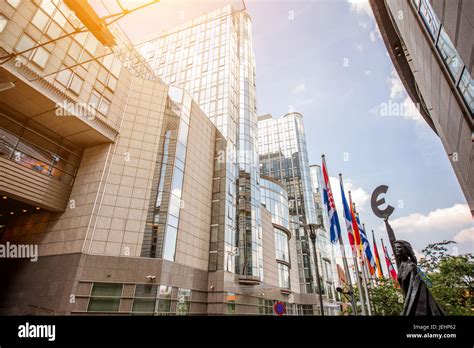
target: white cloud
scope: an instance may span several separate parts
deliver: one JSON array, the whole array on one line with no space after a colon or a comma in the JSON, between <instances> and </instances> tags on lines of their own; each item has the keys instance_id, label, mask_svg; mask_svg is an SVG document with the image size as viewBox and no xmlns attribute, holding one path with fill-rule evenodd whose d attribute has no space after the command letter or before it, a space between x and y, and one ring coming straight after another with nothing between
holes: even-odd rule
<instances>
[{"instance_id":1,"label":"white cloud","mask_svg":"<svg viewBox=\"0 0 474 348\"><path fill-rule=\"evenodd\" d=\"M376 23L374 29L370 32L369 37L372 42L374 42L378 39L381 39L382 37L379 29L377 25Z\"/></svg>"},{"instance_id":2,"label":"white cloud","mask_svg":"<svg viewBox=\"0 0 474 348\"><path fill-rule=\"evenodd\" d=\"M368 0L348 0L349 6L350 6L350 10L355 12L358 14L364 14L370 16L368 17L373 17L373 13L369 3Z\"/></svg>"},{"instance_id":3,"label":"white cloud","mask_svg":"<svg viewBox=\"0 0 474 348\"><path fill-rule=\"evenodd\" d=\"M424 121L418 109L409 96L407 96L401 104L401 108L402 112L400 114L402 117L420 122Z\"/></svg>"},{"instance_id":4,"label":"white cloud","mask_svg":"<svg viewBox=\"0 0 474 348\"><path fill-rule=\"evenodd\" d=\"M364 74L367 76L371 75L372 71L371 73L371 70L364 70Z\"/></svg>"},{"instance_id":5,"label":"white cloud","mask_svg":"<svg viewBox=\"0 0 474 348\"><path fill-rule=\"evenodd\" d=\"M388 82L390 87L390 98L395 99L403 97L406 93L403 84L395 70L393 70L388 78Z\"/></svg>"},{"instance_id":6,"label":"white cloud","mask_svg":"<svg viewBox=\"0 0 474 348\"><path fill-rule=\"evenodd\" d=\"M293 94L300 94L305 92L306 91L306 87L304 82L302 83L301 83L294 87L292 91Z\"/></svg>"},{"instance_id":7,"label":"white cloud","mask_svg":"<svg viewBox=\"0 0 474 348\"><path fill-rule=\"evenodd\" d=\"M470 223L472 224L472 218L468 204L456 204L451 207L447 208L438 209L434 211L430 212L426 215L415 213L392 220L390 223L396 233L405 234L414 234L423 232L440 231L464 227ZM385 230L384 225L380 226L380 230ZM457 238L463 238L463 235Z\"/></svg>"},{"instance_id":8,"label":"white cloud","mask_svg":"<svg viewBox=\"0 0 474 348\"><path fill-rule=\"evenodd\" d=\"M474 246L474 226L472 227L461 230L458 234L457 233L454 237L454 241L455 241L458 243L472 243L470 244Z\"/></svg>"},{"instance_id":9,"label":"white cloud","mask_svg":"<svg viewBox=\"0 0 474 348\"><path fill-rule=\"evenodd\" d=\"M346 195L346 199L349 200L348 191L351 191L352 200L356 205L357 211L364 212L366 208L366 205L370 198L370 195L362 188L356 187L350 179L344 178L344 187ZM332 191L340 217L343 218L343 212L342 199L340 187L339 178L337 177L330 177L330 183Z\"/></svg>"}]
</instances>

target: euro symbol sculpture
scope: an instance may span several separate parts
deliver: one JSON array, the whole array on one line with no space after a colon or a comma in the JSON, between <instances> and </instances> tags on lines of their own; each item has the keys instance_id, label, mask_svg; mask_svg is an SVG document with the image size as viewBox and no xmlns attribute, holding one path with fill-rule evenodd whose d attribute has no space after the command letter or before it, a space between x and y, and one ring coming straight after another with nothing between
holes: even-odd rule
<instances>
[{"instance_id":1,"label":"euro symbol sculpture","mask_svg":"<svg viewBox=\"0 0 474 348\"><path fill-rule=\"evenodd\" d=\"M389 205L384 209L380 209L379 207L386 202L384 198L378 198L381 194L385 194L388 190L388 186L386 185L379 185L373 192L371 198L371 206L374 213L377 217L384 219L388 219L389 216L393 213L394 209L395 208Z\"/></svg>"},{"instance_id":2,"label":"euro symbol sculpture","mask_svg":"<svg viewBox=\"0 0 474 348\"><path fill-rule=\"evenodd\" d=\"M383 198L378 199L381 194L385 194L388 190L388 185L381 185L376 187L372 194L371 199L371 206L373 211L376 216L384 220L385 225L387 232L390 244L392 248L392 252L395 253L395 243L396 239L392 228L388 221L389 216L394 212L395 208L389 205L384 209L378 208L383 204L385 204L385 199Z\"/></svg>"}]
</instances>

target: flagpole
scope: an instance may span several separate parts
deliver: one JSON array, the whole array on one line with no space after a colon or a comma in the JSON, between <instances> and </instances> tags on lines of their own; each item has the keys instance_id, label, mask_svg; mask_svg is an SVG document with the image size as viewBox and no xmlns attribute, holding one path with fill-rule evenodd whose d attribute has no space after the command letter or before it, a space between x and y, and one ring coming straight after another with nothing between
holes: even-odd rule
<instances>
[{"instance_id":1,"label":"flagpole","mask_svg":"<svg viewBox=\"0 0 474 348\"><path fill-rule=\"evenodd\" d=\"M384 278L383 269L381 263L380 257L377 246L376 247L376 242L374 234L374 230L372 230L372 234L374 246L374 254L376 254L377 266L377 267L380 272L378 272L378 279L381 275L382 279Z\"/></svg>"},{"instance_id":2,"label":"flagpole","mask_svg":"<svg viewBox=\"0 0 474 348\"><path fill-rule=\"evenodd\" d=\"M344 247L344 244L342 238L342 233L340 233L338 239L341 251L341 255L343 260L344 271L348 280L349 284L349 288L351 299L351 303L353 311L353 315L356 316L358 315L357 310L357 308L354 295L354 291L352 283L351 275L350 274ZM322 154L322 162L325 169L327 172L327 166L325 160L325 156L326 155Z\"/></svg>"},{"instance_id":3,"label":"flagpole","mask_svg":"<svg viewBox=\"0 0 474 348\"><path fill-rule=\"evenodd\" d=\"M384 250L384 252L389 262L391 267L395 270L394 266L390 259L388 252L388 250L384 245L383 238L381 238L382 246ZM387 267L390 278L392 278L392 277L388 264Z\"/></svg>"},{"instance_id":4,"label":"flagpole","mask_svg":"<svg viewBox=\"0 0 474 348\"><path fill-rule=\"evenodd\" d=\"M339 238L339 242L343 259L344 268L345 268L346 277L348 278L350 289L351 295L351 299L354 315L357 316L358 314L357 308L355 300L354 291L352 283L352 278L349 269L343 241L342 236L342 232ZM339 174L340 180L341 184L342 182L342 174ZM323 154L323 159L325 167L327 168L326 165L324 156ZM353 254L354 250L352 250L352 255Z\"/></svg>"},{"instance_id":5,"label":"flagpole","mask_svg":"<svg viewBox=\"0 0 474 348\"><path fill-rule=\"evenodd\" d=\"M358 284L359 292L359 296L361 304L362 311L362 315L367 315L366 306L363 294L363 287L361 283L361 273L359 270L359 260L357 248L360 250L360 246L356 245L355 249L356 247L355 254L353 250L353 256L356 273L356 276ZM351 192L349 189L348 193L349 197L349 203L352 210L353 208L351 196ZM355 230L354 233L355 235Z\"/></svg>"},{"instance_id":6,"label":"flagpole","mask_svg":"<svg viewBox=\"0 0 474 348\"><path fill-rule=\"evenodd\" d=\"M368 284L367 280L368 278L370 283L370 278L367 276L371 273L369 272L368 271L368 266L366 257L365 253L365 249L364 251L361 255L362 268L362 272L365 290L366 302L369 316L372 316L371 303L368 288ZM365 226L363 223L363 228L365 232ZM355 209L355 203L354 205L354 211ZM361 244L362 242L362 237L361 239ZM363 248L364 249L364 245Z\"/></svg>"},{"instance_id":7,"label":"flagpole","mask_svg":"<svg viewBox=\"0 0 474 348\"><path fill-rule=\"evenodd\" d=\"M368 259L366 257L366 270L368 275L368 279L371 287L373 287L374 283L374 279L371 274L369 264L370 264ZM362 224L362 225L365 232L368 244L369 250L370 248L370 244L366 231L365 223ZM374 277L376 272L376 267L375 265L374 272ZM374 260L375 262L375 257ZM372 253L372 250L371 251Z\"/></svg>"},{"instance_id":8,"label":"flagpole","mask_svg":"<svg viewBox=\"0 0 474 348\"><path fill-rule=\"evenodd\" d=\"M367 303L367 307L369 316L373 315L372 314L371 303L370 297L370 294L368 290L367 277L367 268L366 270L367 264L365 256L366 255L362 255L362 260L363 278L364 282L365 292ZM366 265L366 267L364 267L364 262Z\"/></svg>"}]
</instances>

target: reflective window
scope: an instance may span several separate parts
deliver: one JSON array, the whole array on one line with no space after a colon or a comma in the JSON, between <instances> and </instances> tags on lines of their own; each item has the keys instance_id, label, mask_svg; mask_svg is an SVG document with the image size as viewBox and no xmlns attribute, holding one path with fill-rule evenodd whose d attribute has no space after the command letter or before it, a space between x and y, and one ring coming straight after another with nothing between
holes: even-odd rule
<instances>
[{"instance_id":1,"label":"reflective window","mask_svg":"<svg viewBox=\"0 0 474 348\"><path fill-rule=\"evenodd\" d=\"M287 234L279 229L275 228L274 230L275 234L275 238L276 258L279 260L290 262L289 253L288 242L288 238Z\"/></svg>"},{"instance_id":2,"label":"reflective window","mask_svg":"<svg viewBox=\"0 0 474 348\"><path fill-rule=\"evenodd\" d=\"M58 3L58 1L54 0L46 1L48 0L42 0L40 3L40 7L47 13L50 15L53 13L56 8L55 3Z\"/></svg>"},{"instance_id":3,"label":"reflective window","mask_svg":"<svg viewBox=\"0 0 474 348\"><path fill-rule=\"evenodd\" d=\"M45 67L48 60L50 56L50 54L47 50L42 47L38 47L40 48L37 48L35 53L33 57L33 61L37 64L43 68Z\"/></svg>"},{"instance_id":4,"label":"reflective window","mask_svg":"<svg viewBox=\"0 0 474 348\"><path fill-rule=\"evenodd\" d=\"M229 315L233 315L235 314L236 298L235 293L227 293L227 299L226 297L227 303L227 314Z\"/></svg>"},{"instance_id":5,"label":"reflective window","mask_svg":"<svg viewBox=\"0 0 474 348\"><path fill-rule=\"evenodd\" d=\"M288 266L284 264L278 263L279 284L280 289L281 288L288 289L290 288L290 286L289 267Z\"/></svg>"},{"instance_id":6,"label":"reflective window","mask_svg":"<svg viewBox=\"0 0 474 348\"><path fill-rule=\"evenodd\" d=\"M159 296L158 303L156 309L158 315L166 315L170 312L171 306L171 294L172 288L168 286L162 285L161 285L159 289L159 291L158 298Z\"/></svg>"},{"instance_id":7,"label":"reflective window","mask_svg":"<svg viewBox=\"0 0 474 348\"><path fill-rule=\"evenodd\" d=\"M471 76L468 71L467 67L465 67L461 76L460 82L459 83L458 88L463 98L463 99L467 106L470 111L472 117L474 114L474 82Z\"/></svg>"},{"instance_id":8,"label":"reflective window","mask_svg":"<svg viewBox=\"0 0 474 348\"><path fill-rule=\"evenodd\" d=\"M122 284L104 283L94 283L93 286L91 296L89 302L87 311L92 312L118 312L120 303L120 299L122 292Z\"/></svg>"},{"instance_id":9,"label":"reflective window","mask_svg":"<svg viewBox=\"0 0 474 348\"><path fill-rule=\"evenodd\" d=\"M185 289L179 288L178 291L177 298L176 311L176 315L185 315L189 314L190 308L190 304L191 290L189 289Z\"/></svg>"},{"instance_id":10,"label":"reflective window","mask_svg":"<svg viewBox=\"0 0 474 348\"><path fill-rule=\"evenodd\" d=\"M109 101L104 97L102 97L101 100L98 110L99 112L105 116L106 115L107 115L110 105L110 101Z\"/></svg>"},{"instance_id":11,"label":"reflective window","mask_svg":"<svg viewBox=\"0 0 474 348\"><path fill-rule=\"evenodd\" d=\"M57 75L56 80L66 87L68 86L72 73L72 71L68 69L60 71Z\"/></svg>"},{"instance_id":12,"label":"reflective window","mask_svg":"<svg viewBox=\"0 0 474 348\"><path fill-rule=\"evenodd\" d=\"M427 27L432 37L432 38L436 38L437 33L440 26L440 22L436 14L431 5L429 0L421 0L421 3L419 11L421 16Z\"/></svg>"},{"instance_id":13,"label":"reflective window","mask_svg":"<svg viewBox=\"0 0 474 348\"><path fill-rule=\"evenodd\" d=\"M34 40L25 34L21 37L21 38L16 47L16 51L19 52L20 52L33 48L36 44ZM28 58L29 57L31 56L31 51L24 53L23 55Z\"/></svg>"},{"instance_id":14,"label":"reflective window","mask_svg":"<svg viewBox=\"0 0 474 348\"><path fill-rule=\"evenodd\" d=\"M0 15L0 32L1 34L8 23L8 18L1 14Z\"/></svg>"},{"instance_id":15,"label":"reflective window","mask_svg":"<svg viewBox=\"0 0 474 348\"><path fill-rule=\"evenodd\" d=\"M7 3L11 5L12 7L17 8L21 1L22 0L7 0Z\"/></svg>"},{"instance_id":16,"label":"reflective window","mask_svg":"<svg viewBox=\"0 0 474 348\"><path fill-rule=\"evenodd\" d=\"M437 45L438 50L444 61L452 77L456 80L464 64L461 59L456 49L448 35L443 27L441 29L438 40Z\"/></svg>"},{"instance_id":17,"label":"reflective window","mask_svg":"<svg viewBox=\"0 0 474 348\"><path fill-rule=\"evenodd\" d=\"M43 31L45 28L50 18L49 16L40 9L38 9L35 14L31 21L39 30Z\"/></svg>"},{"instance_id":18,"label":"reflective window","mask_svg":"<svg viewBox=\"0 0 474 348\"><path fill-rule=\"evenodd\" d=\"M62 33L62 30L60 26L54 22L52 22L49 27L47 31L47 35L53 39L55 39L59 37Z\"/></svg>"},{"instance_id":19,"label":"reflective window","mask_svg":"<svg viewBox=\"0 0 474 348\"><path fill-rule=\"evenodd\" d=\"M69 87L71 90L77 94L79 94L81 88L83 83L83 79L78 76L79 75L74 74Z\"/></svg>"}]
</instances>

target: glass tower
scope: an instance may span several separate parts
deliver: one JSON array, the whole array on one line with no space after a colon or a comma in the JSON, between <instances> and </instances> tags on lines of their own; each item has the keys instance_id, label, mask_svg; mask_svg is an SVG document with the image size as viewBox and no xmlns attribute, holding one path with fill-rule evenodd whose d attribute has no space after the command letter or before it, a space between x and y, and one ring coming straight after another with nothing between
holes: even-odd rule
<instances>
[{"instance_id":1,"label":"glass tower","mask_svg":"<svg viewBox=\"0 0 474 348\"><path fill-rule=\"evenodd\" d=\"M259 117L258 127L259 137L260 171L261 175L269 176L285 184L288 194L290 218L290 228L296 236L301 293L314 293L314 281L315 267L312 256L312 247L309 238L308 227L318 224L312 186L304 129L303 118L300 113L291 112L278 119L273 119L271 115L264 115Z\"/></svg>"},{"instance_id":2,"label":"glass tower","mask_svg":"<svg viewBox=\"0 0 474 348\"><path fill-rule=\"evenodd\" d=\"M250 17L245 10L235 10L229 5L223 8L204 15L170 30L151 40L138 44L137 47L156 73L165 83L185 89L193 98L216 126L226 140L225 154L216 154L217 165L221 167L225 160L225 179L215 178L220 187L213 200L219 215L212 220L211 228L212 234L222 236L223 245L219 247L211 242L211 253L223 250L222 256L224 259L217 263L226 271L238 273L242 282L253 283L261 281L262 259L262 247L260 210L256 102L255 63L252 47L252 25ZM224 195L217 194L225 191Z\"/></svg>"}]
</instances>

